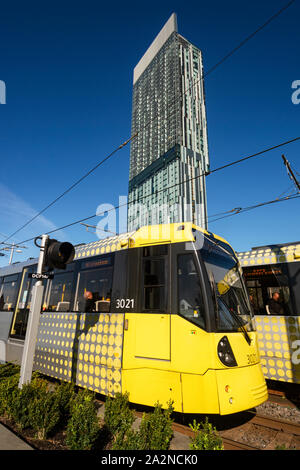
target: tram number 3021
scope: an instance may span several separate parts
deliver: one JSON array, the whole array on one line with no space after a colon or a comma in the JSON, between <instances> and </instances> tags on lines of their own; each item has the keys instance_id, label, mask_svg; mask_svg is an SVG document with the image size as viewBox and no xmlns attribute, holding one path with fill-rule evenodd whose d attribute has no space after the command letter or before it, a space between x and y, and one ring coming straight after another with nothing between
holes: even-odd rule
<instances>
[{"instance_id":1,"label":"tram number 3021","mask_svg":"<svg viewBox=\"0 0 300 470\"><path fill-rule=\"evenodd\" d=\"M134 299L126 299L122 298L120 299L116 299L116 308L119 309L130 309L134 308Z\"/></svg>"}]
</instances>

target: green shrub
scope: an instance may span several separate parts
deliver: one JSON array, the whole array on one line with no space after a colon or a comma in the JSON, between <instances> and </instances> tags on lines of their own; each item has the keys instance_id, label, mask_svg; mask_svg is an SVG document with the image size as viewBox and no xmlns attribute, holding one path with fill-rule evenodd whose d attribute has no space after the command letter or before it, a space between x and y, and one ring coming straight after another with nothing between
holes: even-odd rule
<instances>
[{"instance_id":1,"label":"green shrub","mask_svg":"<svg viewBox=\"0 0 300 470\"><path fill-rule=\"evenodd\" d=\"M117 392L115 398L107 397L105 404L105 408L104 419L105 425L112 437L118 435L120 440L131 427L135 419L133 411L129 407L129 403L128 401L129 397L129 393L122 394Z\"/></svg>"},{"instance_id":2,"label":"green shrub","mask_svg":"<svg viewBox=\"0 0 300 470\"><path fill-rule=\"evenodd\" d=\"M123 420L120 427L117 426L118 421L116 417L114 420L114 441L112 445L112 450L167 450L173 435L171 415L173 411L172 402L169 402L167 410L163 410L161 405L157 402L155 405L154 411L148 414L144 414L138 431L131 430L131 426L135 417L132 412L132 419ZM122 410L123 416L129 417L128 410L126 413L126 402L124 398ZM126 424L124 427L124 421Z\"/></svg>"},{"instance_id":3,"label":"green shrub","mask_svg":"<svg viewBox=\"0 0 300 470\"><path fill-rule=\"evenodd\" d=\"M14 396L15 391L18 390L19 374L15 374L10 376L6 376L0 380L0 415L6 417L11 418L11 413Z\"/></svg>"},{"instance_id":4,"label":"green shrub","mask_svg":"<svg viewBox=\"0 0 300 470\"><path fill-rule=\"evenodd\" d=\"M20 373L20 368L10 363L7 368L1 368L2 374L0 380L0 414L8 418L13 419L22 429L28 425L28 405L42 389L46 389L47 381L43 380L38 372L33 372L31 383L23 385L22 389L18 388Z\"/></svg>"},{"instance_id":5,"label":"green shrub","mask_svg":"<svg viewBox=\"0 0 300 470\"><path fill-rule=\"evenodd\" d=\"M93 394L87 390L80 390L72 403L71 412L71 417L68 422L66 440L67 446L72 450L91 450L98 436L100 428L99 426L96 407L94 401L94 394Z\"/></svg>"},{"instance_id":6,"label":"green shrub","mask_svg":"<svg viewBox=\"0 0 300 470\"><path fill-rule=\"evenodd\" d=\"M195 434L191 441L190 446L190 450L224 450L223 445L221 437L218 434L216 428L213 427L211 423L208 422L208 418L206 417L205 423L198 423L194 419L192 426L190 423L189 426ZM202 427L202 430L199 429Z\"/></svg>"},{"instance_id":7,"label":"green shrub","mask_svg":"<svg viewBox=\"0 0 300 470\"><path fill-rule=\"evenodd\" d=\"M59 422L61 417L60 408L59 402L55 393L56 392L48 392L44 389L39 392L33 401L31 401L28 407L29 413L29 421L32 428L36 431L36 435L38 439L45 439L49 434L57 425Z\"/></svg>"},{"instance_id":8,"label":"green shrub","mask_svg":"<svg viewBox=\"0 0 300 470\"><path fill-rule=\"evenodd\" d=\"M124 433L118 433L114 436L114 440L112 444L112 450L137 450L141 449L140 440L140 435L139 431L135 431L131 429L129 429Z\"/></svg>"},{"instance_id":9,"label":"green shrub","mask_svg":"<svg viewBox=\"0 0 300 470\"><path fill-rule=\"evenodd\" d=\"M75 388L73 383L65 382L61 382L59 386L56 388L55 392L56 398L58 402L60 411L60 425L62 426L67 423L71 415L71 410L72 404L75 399Z\"/></svg>"},{"instance_id":10,"label":"green shrub","mask_svg":"<svg viewBox=\"0 0 300 470\"><path fill-rule=\"evenodd\" d=\"M167 450L173 435L171 414L174 410L172 404L174 403L169 400L167 409L163 410L161 405L158 403L155 404L154 412L148 414L144 414L141 423L139 431L139 445L141 450Z\"/></svg>"},{"instance_id":11,"label":"green shrub","mask_svg":"<svg viewBox=\"0 0 300 470\"><path fill-rule=\"evenodd\" d=\"M43 397L43 392L46 392L47 383L34 375L30 383L22 385L22 389L17 388L13 390L11 400L9 406L9 412L10 416L17 424L21 429L31 426L29 408L32 402L33 402L40 398L41 394Z\"/></svg>"},{"instance_id":12,"label":"green shrub","mask_svg":"<svg viewBox=\"0 0 300 470\"><path fill-rule=\"evenodd\" d=\"M285 444L280 444L282 445L277 445L275 448L275 450L289 450L286 446Z\"/></svg>"},{"instance_id":13,"label":"green shrub","mask_svg":"<svg viewBox=\"0 0 300 470\"><path fill-rule=\"evenodd\" d=\"M16 374L20 373L20 368L18 365L10 363L6 363L4 364L0 364L0 381L4 378L9 377Z\"/></svg>"}]
</instances>

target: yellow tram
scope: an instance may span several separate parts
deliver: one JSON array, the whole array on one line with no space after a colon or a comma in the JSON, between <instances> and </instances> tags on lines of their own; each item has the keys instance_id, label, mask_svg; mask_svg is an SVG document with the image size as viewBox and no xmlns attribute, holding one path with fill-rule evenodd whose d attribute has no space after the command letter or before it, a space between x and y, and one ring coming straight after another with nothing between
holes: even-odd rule
<instances>
[{"instance_id":1,"label":"yellow tram","mask_svg":"<svg viewBox=\"0 0 300 470\"><path fill-rule=\"evenodd\" d=\"M237 253L242 267L246 284L250 297L255 318L262 367L265 378L278 381L300 384L300 242L256 247L247 252ZM277 294L278 300L277 305L272 311L272 297Z\"/></svg>"},{"instance_id":2,"label":"yellow tram","mask_svg":"<svg viewBox=\"0 0 300 470\"><path fill-rule=\"evenodd\" d=\"M143 227L134 232L112 237L77 247L74 260L65 271L54 271L54 279L46 281L35 356L34 368L47 375L75 383L101 394L114 396L118 392L129 392L130 402L152 406L158 401L165 406L171 399L176 412L186 413L229 414L256 407L267 399L267 390L260 363L256 330L241 270L235 252L225 240L190 223ZM2 307L0 317L8 316L0 338L0 359L8 361L19 360L26 329L32 283L29 273L35 270L35 261L0 269L0 292L7 308ZM92 294L92 303L84 307L82 301L88 291Z\"/></svg>"}]
</instances>

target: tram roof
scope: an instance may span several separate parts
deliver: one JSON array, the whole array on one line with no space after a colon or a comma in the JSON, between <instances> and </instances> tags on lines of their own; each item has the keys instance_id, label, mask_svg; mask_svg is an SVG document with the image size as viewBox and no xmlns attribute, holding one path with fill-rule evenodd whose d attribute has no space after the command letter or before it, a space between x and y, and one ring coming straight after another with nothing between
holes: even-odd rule
<instances>
[{"instance_id":1,"label":"tram roof","mask_svg":"<svg viewBox=\"0 0 300 470\"><path fill-rule=\"evenodd\" d=\"M230 246L228 242L221 237L205 230L189 222L183 222L181 223L166 224L147 226L142 227L135 231L129 232L99 240L91 243L77 246L75 250L75 260L113 252L125 249L146 246L151 246L161 244L184 242L190 242L194 241L194 235L193 231L197 230L216 240L226 244Z\"/></svg>"},{"instance_id":2,"label":"tram roof","mask_svg":"<svg viewBox=\"0 0 300 470\"><path fill-rule=\"evenodd\" d=\"M295 262L300 260L300 242L293 242L287 243L274 245L270 245L252 248L250 251L237 253L237 255L242 267L249 267L257 265L275 264L282 263Z\"/></svg>"},{"instance_id":3,"label":"tram roof","mask_svg":"<svg viewBox=\"0 0 300 470\"><path fill-rule=\"evenodd\" d=\"M18 273L24 268L38 263L38 258L29 258L28 260L21 262L17 262L0 268L0 276L6 276Z\"/></svg>"},{"instance_id":4,"label":"tram roof","mask_svg":"<svg viewBox=\"0 0 300 470\"><path fill-rule=\"evenodd\" d=\"M211 240L223 243L231 247L229 243L221 237L205 230L197 226L190 222L182 222L180 223L166 224L147 226L142 227L134 231L129 232L88 243L75 246L75 253L74 260L84 259L102 254L118 251L130 248L150 246L161 244L166 244L182 242L194 242L194 230L202 232ZM0 268L0 275L3 276L13 274L21 271L24 267L38 263L38 258L31 258L23 262L18 262L11 265Z\"/></svg>"}]
</instances>

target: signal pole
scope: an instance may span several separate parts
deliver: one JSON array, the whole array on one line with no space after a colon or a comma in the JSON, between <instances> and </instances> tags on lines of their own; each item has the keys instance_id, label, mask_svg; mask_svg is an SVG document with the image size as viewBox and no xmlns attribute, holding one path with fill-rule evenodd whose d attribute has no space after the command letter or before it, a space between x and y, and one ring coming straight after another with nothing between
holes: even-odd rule
<instances>
[{"instance_id":1,"label":"signal pole","mask_svg":"<svg viewBox=\"0 0 300 470\"><path fill-rule=\"evenodd\" d=\"M290 177L293 181L298 189L298 192L300 192L300 184L297 179L294 173L291 168L289 163L286 158L285 155L282 155L283 160L286 167L289 175Z\"/></svg>"},{"instance_id":2,"label":"signal pole","mask_svg":"<svg viewBox=\"0 0 300 470\"><path fill-rule=\"evenodd\" d=\"M18 388L22 389L23 385L31 381L37 336L42 303L43 293L44 288L42 280L38 280L33 287L32 297L25 340L22 358L20 377ZM45 250L44 248L49 237L48 235L43 235L40 247L40 252L37 270L37 274L42 274L44 262Z\"/></svg>"},{"instance_id":3,"label":"signal pole","mask_svg":"<svg viewBox=\"0 0 300 470\"><path fill-rule=\"evenodd\" d=\"M18 387L22 389L23 385L31 381L36 344L38 332L39 322L41 311L44 287L42 281L44 279L53 278L53 275L47 273L43 274L44 266L49 270L54 269L66 269L66 265L74 260L75 251L74 246L68 242L59 242L54 239L49 239L49 236L45 234L35 239L35 244L40 248L40 252L37 270L37 272L30 275L33 279L37 279L32 291L32 300L29 315L25 340L22 359L20 378ZM41 239L41 245L36 244L36 239Z\"/></svg>"}]
</instances>

